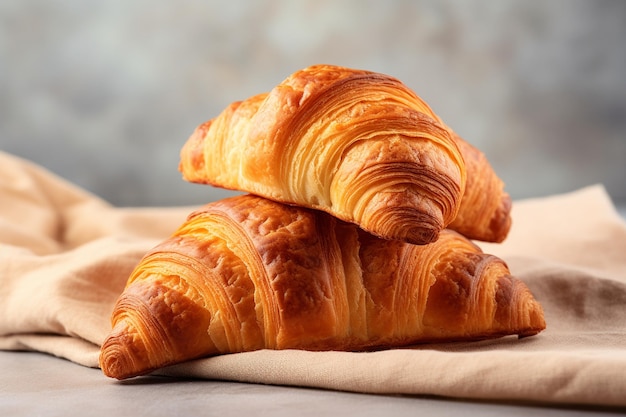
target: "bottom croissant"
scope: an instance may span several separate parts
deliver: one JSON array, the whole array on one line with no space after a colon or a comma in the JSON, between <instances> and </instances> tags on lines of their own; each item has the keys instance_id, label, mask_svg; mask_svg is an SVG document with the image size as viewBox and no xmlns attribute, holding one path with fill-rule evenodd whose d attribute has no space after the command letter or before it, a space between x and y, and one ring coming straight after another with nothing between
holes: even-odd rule
<instances>
[{"instance_id":1,"label":"bottom croissant","mask_svg":"<svg viewBox=\"0 0 626 417\"><path fill-rule=\"evenodd\" d=\"M267 349L346 350L350 351L389 348L428 342L474 340L516 334L521 337L535 335L546 327L542 309L523 282L513 277L502 260L484 253L466 238L452 231L445 231L436 242L423 246L379 239L324 213L280 204L258 197L247 195L225 199L205 206L191 215L177 231L145 256L132 274L114 309L112 319L113 329L101 348L100 365L106 376L122 379L145 374L161 367L204 356Z\"/></svg>"}]
</instances>

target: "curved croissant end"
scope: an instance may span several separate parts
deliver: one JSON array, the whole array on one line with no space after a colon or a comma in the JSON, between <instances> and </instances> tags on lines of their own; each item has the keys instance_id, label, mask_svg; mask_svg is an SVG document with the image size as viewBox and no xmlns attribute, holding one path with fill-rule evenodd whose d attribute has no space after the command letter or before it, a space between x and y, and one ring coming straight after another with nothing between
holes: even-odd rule
<instances>
[{"instance_id":1,"label":"curved croissant end","mask_svg":"<svg viewBox=\"0 0 626 417\"><path fill-rule=\"evenodd\" d=\"M420 98L416 97L415 107L420 111L436 120L447 129L449 133L456 143L464 159L466 172L466 180L465 189L456 218L447 227L458 232L471 239L498 243L504 241L510 230L512 222L511 215L512 202L510 196L504 189L504 183L498 176L484 154L478 149L466 141L453 130Z\"/></svg>"},{"instance_id":2,"label":"curved croissant end","mask_svg":"<svg viewBox=\"0 0 626 417\"><path fill-rule=\"evenodd\" d=\"M458 214L456 218L448 227L472 239L491 242L500 242L504 241L510 230L512 223L511 213L512 203L510 196L504 189L504 182L498 177L483 153L451 131L451 135L456 141L464 157L467 171L468 172L465 192L462 198Z\"/></svg>"},{"instance_id":3,"label":"curved croissant end","mask_svg":"<svg viewBox=\"0 0 626 417\"><path fill-rule=\"evenodd\" d=\"M440 231L456 217L465 187L466 175L463 156L447 128L424 109L420 99L400 81L382 74L320 64L304 69L293 74L267 94L261 94L230 105L220 115L197 128L182 149L180 167L185 180L253 193L276 201L323 210L340 219L357 224L379 237L423 244L436 240Z\"/></svg>"},{"instance_id":4,"label":"curved croissant end","mask_svg":"<svg viewBox=\"0 0 626 417\"><path fill-rule=\"evenodd\" d=\"M437 242L421 246L380 239L322 212L289 206L251 195L243 195L212 203L193 213L175 234L148 253L133 272L114 309L112 317L113 330L102 346L100 364L105 374L120 379L143 374L164 366L203 356L260 349L355 350L392 347L433 341L468 340L515 334L526 336L539 333L545 326L541 307L524 284L511 276L505 264L498 258L482 253L478 247L456 232L444 230Z\"/></svg>"}]
</instances>

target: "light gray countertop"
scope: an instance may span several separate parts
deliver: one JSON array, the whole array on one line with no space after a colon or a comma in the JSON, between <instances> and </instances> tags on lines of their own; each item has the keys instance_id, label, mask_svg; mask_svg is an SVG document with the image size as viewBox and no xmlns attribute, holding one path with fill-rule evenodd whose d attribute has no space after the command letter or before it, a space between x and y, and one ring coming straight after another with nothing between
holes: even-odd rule
<instances>
[{"instance_id":1,"label":"light gray countertop","mask_svg":"<svg viewBox=\"0 0 626 417\"><path fill-rule=\"evenodd\" d=\"M0 416L93 416L108 415L131 416L169 416L218 415L224 417L233 415L276 416L288 415L309 416L335 415L382 416L404 416L413 415L446 416L458 415L503 416L597 416L611 414L617 410L552 407L544 407L537 405L462 401L427 397L370 395L294 387L272 386L231 382L150 377L146 377L124 382L108 379L97 369L86 368L68 361L39 353L2 351L0 355Z\"/></svg>"}]
</instances>

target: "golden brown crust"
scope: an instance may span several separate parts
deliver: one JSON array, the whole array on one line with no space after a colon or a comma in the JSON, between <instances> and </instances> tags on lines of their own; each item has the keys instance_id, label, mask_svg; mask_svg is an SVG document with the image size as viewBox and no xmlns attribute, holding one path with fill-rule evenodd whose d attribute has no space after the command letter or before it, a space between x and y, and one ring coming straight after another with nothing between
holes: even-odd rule
<instances>
[{"instance_id":1,"label":"golden brown crust","mask_svg":"<svg viewBox=\"0 0 626 417\"><path fill-rule=\"evenodd\" d=\"M436 242L421 246L378 238L322 212L280 204L260 197L245 195L214 202L192 214L176 233L145 256L133 273L113 312L113 330L103 345L99 363L106 375L120 379L142 374L163 366L203 356L260 349L356 350L391 347L432 341L465 340L514 334L528 336L545 328L542 309L522 282L511 277L506 265L499 259L482 253L472 242L455 232L444 230Z\"/></svg>"},{"instance_id":2,"label":"golden brown crust","mask_svg":"<svg viewBox=\"0 0 626 417\"><path fill-rule=\"evenodd\" d=\"M512 222L511 214L512 202L510 196L505 190L505 184L497 175L484 153L466 141L452 129L418 96L413 104L415 108L436 120L445 127L459 148L464 160L466 173L466 181L464 193L455 220L446 227L456 231L471 239L499 243L505 240L510 230Z\"/></svg>"},{"instance_id":3,"label":"golden brown crust","mask_svg":"<svg viewBox=\"0 0 626 417\"><path fill-rule=\"evenodd\" d=\"M267 94L261 94L227 107L218 117L198 127L181 151L180 169L186 180L249 192L277 201L322 210L342 220L355 223L371 233L387 239L399 239L418 244L430 243L456 216L466 182L464 161L457 144L446 127L431 115L423 111L423 103L415 94L397 79L381 74L327 65L309 67L293 74Z\"/></svg>"},{"instance_id":4,"label":"golden brown crust","mask_svg":"<svg viewBox=\"0 0 626 417\"><path fill-rule=\"evenodd\" d=\"M508 234L512 223L511 214L512 202L510 196L504 189L504 183L496 174L484 154L476 148L451 131L452 136L456 141L464 157L466 168L468 173L466 187L457 216L449 227L471 239L493 242L503 242Z\"/></svg>"}]
</instances>

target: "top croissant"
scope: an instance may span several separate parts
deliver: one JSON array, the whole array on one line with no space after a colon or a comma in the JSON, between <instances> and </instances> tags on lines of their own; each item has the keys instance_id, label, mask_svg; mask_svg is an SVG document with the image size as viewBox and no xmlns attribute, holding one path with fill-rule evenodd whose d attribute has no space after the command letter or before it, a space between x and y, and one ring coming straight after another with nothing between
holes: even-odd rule
<instances>
[{"instance_id":1,"label":"top croissant","mask_svg":"<svg viewBox=\"0 0 626 417\"><path fill-rule=\"evenodd\" d=\"M421 98L399 80L384 74L329 65L316 65L295 72L270 91L231 104L219 115L197 127L182 149L179 169L186 180L254 194L280 202L322 210L342 220L354 223L376 236L418 244L426 244L436 240L444 228L451 228L471 239L496 242L503 241L509 231L511 200L483 153L465 141L444 123Z\"/></svg>"}]
</instances>

